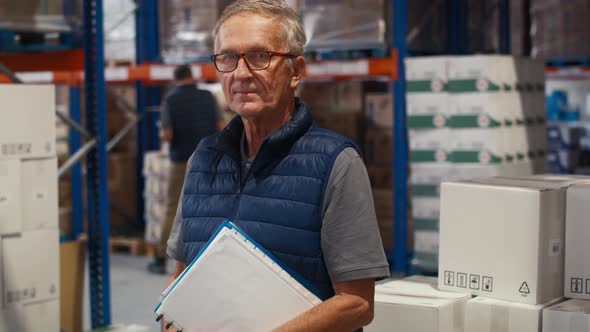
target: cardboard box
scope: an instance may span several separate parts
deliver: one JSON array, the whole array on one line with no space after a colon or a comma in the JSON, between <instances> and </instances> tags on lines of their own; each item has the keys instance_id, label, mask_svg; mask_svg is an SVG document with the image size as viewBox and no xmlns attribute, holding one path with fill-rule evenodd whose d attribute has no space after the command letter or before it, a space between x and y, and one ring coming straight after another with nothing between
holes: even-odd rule
<instances>
[{"instance_id":1,"label":"cardboard box","mask_svg":"<svg viewBox=\"0 0 590 332\"><path fill-rule=\"evenodd\" d=\"M543 312L543 332L590 331L590 301L588 301L577 299L572 299L567 301L559 303L544 309Z\"/></svg>"},{"instance_id":2,"label":"cardboard box","mask_svg":"<svg viewBox=\"0 0 590 332\"><path fill-rule=\"evenodd\" d=\"M358 112L343 113L337 112L315 113L313 116L315 121L319 127L329 130L349 138L357 143L361 142L365 126L365 125L362 113Z\"/></svg>"},{"instance_id":3,"label":"cardboard box","mask_svg":"<svg viewBox=\"0 0 590 332\"><path fill-rule=\"evenodd\" d=\"M22 231L22 196L21 192L22 188L21 181L21 161L17 160L0 160L0 235L15 234Z\"/></svg>"},{"instance_id":4,"label":"cardboard box","mask_svg":"<svg viewBox=\"0 0 590 332\"><path fill-rule=\"evenodd\" d=\"M455 165L447 164L412 163L410 166L410 183L412 196L439 197L440 195L440 184L444 181L449 181L457 179L456 169Z\"/></svg>"},{"instance_id":5,"label":"cardboard box","mask_svg":"<svg viewBox=\"0 0 590 332\"><path fill-rule=\"evenodd\" d=\"M58 229L27 231L22 233L18 236L2 238L1 242L2 272L2 277L4 284L2 295L3 308L16 307L39 302L59 299L60 290L59 277L59 244Z\"/></svg>"},{"instance_id":6,"label":"cardboard box","mask_svg":"<svg viewBox=\"0 0 590 332\"><path fill-rule=\"evenodd\" d=\"M521 303L538 304L563 296L563 281L565 206L568 187L580 180L569 178L508 178L499 177L471 181L442 183L440 233L439 286L442 290L455 291ZM468 284L458 284L459 275L467 277Z\"/></svg>"},{"instance_id":7,"label":"cardboard box","mask_svg":"<svg viewBox=\"0 0 590 332\"><path fill-rule=\"evenodd\" d=\"M441 87L434 84L433 92L439 92L444 89L444 85L448 80L448 62L451 57L438 56L433 57L410 57L405 59L406 79L408 82L417 81L431 81L443 83ZM407 92L414 92L412 89Z\"/></svg>"},{"instance_id":8,"label":"cardboard box","mask_svg":"<svg viewBox=\"0 0 590 332\"><path fill-rule=\"evenodd\" d=\"M85 255L86 251L85 242L81 241L72 241L60 244L60 280L61 284L60 293L60 304L61 308L60 313L61 328L66 331L71 332L82 332L83 328L83 316L82 314L83 304Z\"/></svg>"},{"instance_id":9,"label":"cardboard box","mask_svg":"<svg viewBox=\"0 0 590 332\"><path fill-rule=\"evenodd\" d=\"M373 188L387 189L391 190L393 185L392 174L392 167L382 166L367 166L367 170L372 189Z\"/></svg>"},{"instance_id":10,"label":"cardboard box","mask_svg":"<svg viewBox=\"0 0 590 332\"><path fill-rule=\"evenodd\" d=\"M448 117L450 113L449 95L446 93L407 93L406 97L407 119L408 128L415 129L438 128L446 127L448 124Z\"/></svg>"},{"instance_id":11,"label":"cardboard box","mask_svg":"<svg viewBox=\"0 0 590 332\"><path fill-rule=\"evenodd\" d=\"M427 197L415 196L411 198L412 208L412 216L414 219L433 220L438 220L440 215L440 204L441 200L437 197Z\"/></svg>"},{"instance_id":12,"label":"cardboard box","mask_svg":"<svg viewBox=\"0 0 590 332\"><path fill-rule=\"evenodd\" d=\"M482 297L478 297L468 300L465 311L465 332L495 332L499 331L510 332L542 332L542 315L543 309L564 300L560 299L553 300L547 303L536 305L517 303Z\"/></svg>"},{"instance_id":13,"label":"cardboard box","mask_svg":"<svg viewBox=\"0 0 590 332\"><path fill-rule=\"evenodd\" d=\"M160 151L150 151L145 153L144 158L144 165L143 174L146 176L153 176L166 177L169 175L170 161L168 155L163 153Z\"/></svg>"},{"instance_id":14,"label":"cardboard box","mask_svg":"<svg viewBox=\"0 0 590 332\"><path fill-rule=\"evenodd\" d=\"M0 100L2 100L4 112L0 112L0 159L16 159L49 158L56 156L55 97L54 87L50 85L23 85L3 84L0 88Z\"/></svg>"},{"instance_id":15,"label":"cardboard box","mask_svg":"<svg viewBox=\"0 0 590 332\"><path fill-rule=\"evenodd\" d=\"M22 169L22 202L23 210L22 214L23 220L23 230L26 231L40 229L58 229L58 189L57 158L49 158L51 159L27 160L23 161L21 165Z\"/></svg>"},{"instance_id":16,"label":"cardboard box","mask_svg":"<svg viewBox=\"0 0 590 332\"><path fill-rule=\"evenodd\" d=\"M590 205L590 184L578 184L573 186L568 190L567 201L565 236L565 266L564 293L566 297L573 298L590 300L590 264L588 264L588 254L590 251L590 245L588 241L590 238L590 223L588 219L588 208Z\"/></svg>"},{"instance_id":17,"label":"cardboard box","mask_svg":"<svg viewBox=\"0 0 590 332\"><path fill-rule=\"evenodd\" d=\"M59 300L49 300L45 301L35 302L14 307L0 308L0 332L29 331L60 331L60 324L59 320L60 312L60 307Z\"/></svg>"},{"instance_id":18,"label":"cardboard box","mask_svg":"<svg viewBox=\"0 0 590 332\"><path fill-rule=\"evenodd\" d=\"M436 289L436 278L414 276L401 280L388 280L378 284L375 288L375 312L373 322L363 329L368 332L397 331L430 332L462 332L464 320L464 307L470 296L466 295L440 291Z\"/></svg>"},{"instance_id":19,"label":"cardboard box","mask_svg":"<svg viewBox=\"0 0 590 332\"><path fill-rule=\"evenodd\" d=\"M368 129L365 139L365 157L367 164L386 166L392 165L393 159L392 160L393 148L392 144L393 142L393 136L391 131L385 130Z\"/></svg>"},{"instance_id":20,"label":"cardboard box","mask_svg":"<svg viewBox=\"0 0 590 332\"><path fill-rule=\"evenodd\" d=\"M449 153L451 133L448 128L441 128L439 129L412 129L408 130L410 154L410 161L413 163L446 163L449 159Z\"/></svg>"},{"instance_id":21,"label":"cardboard box","mask_svg":"<svg viewBox=\"0 0 590 332\"><path fill-rule=\"evenodd\" d=\"M391 93L367 93L365 96L365 113L367 117L367 123L370 127L390 129L393 128L393 97Z\"/></svg>"},{"instance_id":22,"label":"cardboard box","mask_svg":"<svg viewBox=\"0 0 590 332\"><path fill-rule=\"evenodd\" d=\"M505 88L501 85L506 84L513 88L518 81L518 71L516 65L515 57L504 55L477 55L475 56L463 56L449 57L448 64L448 78L450 82L454 81L469 80L478 80L478 88L484 91L485 81L490 85L498 85L501 89Z\"/></svg>"}]
</instances>

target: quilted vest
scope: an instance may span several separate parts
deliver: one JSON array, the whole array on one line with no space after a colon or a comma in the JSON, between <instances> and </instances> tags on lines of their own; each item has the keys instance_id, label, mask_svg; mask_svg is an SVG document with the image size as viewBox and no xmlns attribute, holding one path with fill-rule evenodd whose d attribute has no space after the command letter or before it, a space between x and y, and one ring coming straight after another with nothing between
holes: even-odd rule
<instances>
[{"instance_id":1,"label":"quilted vest","mask_svg":"<svg viewBox=\"0 0 590 332\"><path fill-rule=\"evenodd\" d=\"M324 300L334 294L322 255L321 244L322 210L324 194L335 159L346 146L356 148L352 142L346 138L315 126L310 111L300 99L296 98L293 119L268 136L262 143L245 180L241 182L240 159L240 141L244 128L240 117L234 118L223 131L202 140L194 153L189 171L185 180L182 202L182 237L184 244L184 261L188 264L193 260L224 220L230 220L277 258L282 266L289 271L294 271L305 280L304 284L314 286L309 289Z\"/></svg>"}]
</instances>

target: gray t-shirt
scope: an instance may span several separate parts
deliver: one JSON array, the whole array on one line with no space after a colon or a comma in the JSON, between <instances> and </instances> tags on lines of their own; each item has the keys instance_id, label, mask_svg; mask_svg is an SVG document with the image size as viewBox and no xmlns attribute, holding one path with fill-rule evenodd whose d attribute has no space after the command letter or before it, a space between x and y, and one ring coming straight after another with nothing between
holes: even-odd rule
<instances>
[{"instance_id":1,"label":"gray t-shirt","mask_svg":"<svg viewBox=\"0 0 590 332\"><path fill-rule=\"evenodd\" d=\"M389 268L380 238L369 179L363 160L353 148L346 148L336 158L326 189L322 210L321 246L326 266L332 282L340 282L363 279L377 279L389 277ZM167 254L178 261L182 261L183 255L182 228L181 223L182 199L178 206L176 216L168 242ZM246 165L248 160L242 147L242 166L243 172L248 171ZM191 159L187 171L190 167Z\"/></svg>"}]
</instances>

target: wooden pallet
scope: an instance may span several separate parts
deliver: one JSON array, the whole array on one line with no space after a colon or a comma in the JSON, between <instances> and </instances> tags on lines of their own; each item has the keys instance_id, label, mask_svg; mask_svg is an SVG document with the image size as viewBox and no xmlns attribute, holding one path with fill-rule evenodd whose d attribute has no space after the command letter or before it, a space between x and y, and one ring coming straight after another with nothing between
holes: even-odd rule
<instances>
[{"instance_id":1,"label":"wooden pallet","mask_svg":"<svg viewBox=\"0 0 590 332\"><path fill-rule=\"evenodd\" d=\"M145 255L146 252L145 247L145 240L138 238L114 237L110 237L109 242L111 252L127 252L131 255L138 256Z\"/></svg>"}]
</instances>

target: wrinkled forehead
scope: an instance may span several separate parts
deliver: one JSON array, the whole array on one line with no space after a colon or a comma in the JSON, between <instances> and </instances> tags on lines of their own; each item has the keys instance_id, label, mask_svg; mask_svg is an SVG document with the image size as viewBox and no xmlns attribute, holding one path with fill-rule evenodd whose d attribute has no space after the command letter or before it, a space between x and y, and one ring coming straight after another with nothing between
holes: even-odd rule
<instances>
[{"instance_id":1,"label":"wrinkled forehead","mask_svg":"<svg viewBox=\"0 0 590 332\"><path fill-rule=\"evenodd\" d=\"M239 53L254 50L284 51L287 45L279 19L250 12L242 12L226 19L220 27L215 39L214 44L215 53L219 53L228 51L239 52Z\"/></svg>"}]
</instances>

